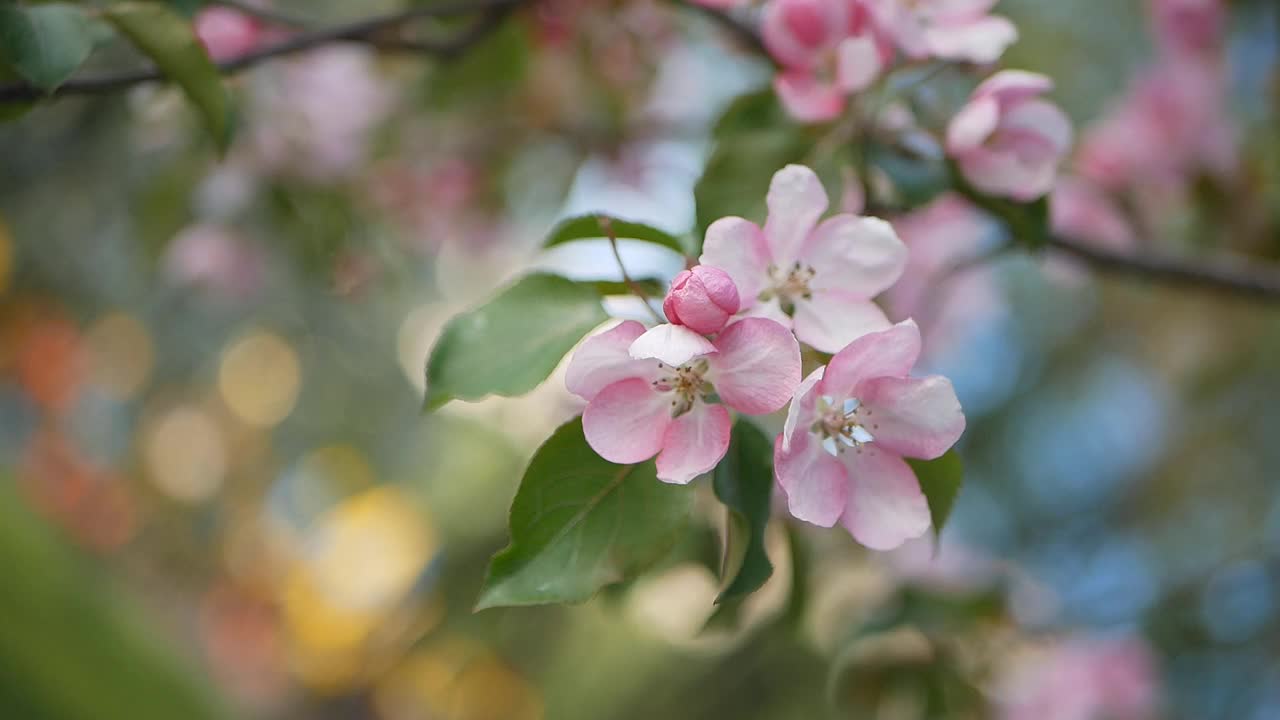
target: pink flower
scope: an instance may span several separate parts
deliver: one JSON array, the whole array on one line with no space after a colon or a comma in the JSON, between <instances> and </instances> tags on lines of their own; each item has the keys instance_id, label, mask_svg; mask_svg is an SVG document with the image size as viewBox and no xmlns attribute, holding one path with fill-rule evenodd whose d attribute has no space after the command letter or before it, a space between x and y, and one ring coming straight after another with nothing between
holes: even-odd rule
<instances>
[{"instance_id":1,"label":"pink flower","mask_svg":"<svg viewBox=\"0 0 1280 720\"><path fill-rule=\"evenodd\" d=\"M774 86L781 102L794 118L803 122L824 122L839 116L843 110L845 96L866 89L880 74L892 58L892 49L875 31L861 5L843 0L771 0L764 7L761 25L762 38L766 47L783 69L775 76Z\"/></svg>"},{"instance_id":2,"label":"pink flower","mask_svg":"<svg viewBox=\"0 0 1280 720\"><path fill-rule=\"evenodd\" d=\"M1136 638L1115 637L1111 638L1073 638L1052 648L1034 663L1020 661L1004 678L1000 717L1004 720L1140 720L1153 717L1156 708L1158 685L1153 657L1143 641Z\"/></svg>"},{"instance_id":3,"label":"pink flower","mask_svg":"<svg viewBox=\"0 0 1280 720\"><path fill-rule=\"evenodd\" d=\"M768 317L793 328L799 340L823 352L835 352L862 334L887 328L890 323L872 298L893 284L901 274L907 258L906 249L888 223L876 218L839 214L818 222L828 205L827 195L815 173L805 166L790 165L775 173L767 197L768 217L763 229L740 217L721 218L708 227L700 263L725 270L739 289L744 314Z\"/></svg>"},{"instance_id":4,"label":"pink flower","mask_svg":"<svg viewBox=\"0 0 1280 720\"><path fill-rule=\"evenodd\" d=\"M978 189L989 194L1007 196L1020 201L1028 201L1046 194L1052 187L1059 163L1071 145L1072 132L1069 119L1056 105L1035 96L1052 89L1052 80L1042 75L1023 71L1007 70L995 74L978 86L968 102L951 121L947 130L947 150L956 160L967 180Z\"/></svg>"},{"instance_id":5,"label":"pink flower","mask_svg":"<svg viewBox=\"0 0 1280 720\"><path fill-rule=\"evenodd\" d=\"M740 303L737 289L728 275L723 271L713 267L698 265L677 275L663 304L664 313L672 324L684 325L700 334L713 334L723 329L732 315L738 311Z\"/></svg>"},{"instance_id":6,"label":"pink flower","mask_svg":"<svg viewBox=\"0 0 1280 720\"><path fill-rule=\"evenodd\" d=\"M775 445L775 475L787 498L789 512L799 519L829 528L839 520L859 542L873 549L889 550L923 534L930 526L929 507L906 457L930 459L943 455L961 436L966 422L950 381L940 376L908 377L922 347L918 327L909 320L888 329L863 336L836 354L828 365L811 373L798 388L783 430Z\"/></svg>"},{"instance_id":7,"label":"pink flower","mask_svg":"<svg viewBox=\"0 0 1280 720\"><path fill-rule=\"evenodd\" d=\"M682 326L663 325L647 332L639 322L627 321L584 342L571 359L565 382L570 391L588 401L583 417L584 434L591 447L604 458L614 463L638 463L657 455L658 478L666 482L683 484L715 467L728 449L731 423L728 408L751 415L777 411L789 401L800 380L799 344L785 328L765 318L748 318L732 323L711 342ZM640 342L664 335L688 342L693 337L702 341L678 363L663 362L645 352L662 343Z\"/></svg>"},{"instance_id":8,"label":"pink flower","mask_svg":"<svg viewBox=\"0 0 1280 720\"><path fill-rule=\"evenodd\" d=\"M256 48L262 39L263 33L258 21L242 12L230 8L214 5L201 9L196 15L193 22L194 32L212 59L219 61L227 60L239 57Z\"/></svg>"},{"instance_id":9,"label":"pink flower","mask_svg":"<svg viewBox=\"0 0 1280 720\"><path fill-rule=\"evenodd\" d=\"M1051 226L1054 232L1067 237L1092 243L1100 247L1118 250L1132 250L1137 243L1133 228L1120 209L1111 199L1092 183L1079 177L1063 176L1057 182L1052 192L1050 207L1051 213Z\"/></svg>"},{"instance_id":10,"label":"pink flower","mask_svg":"<svg viewBox=\"0 0 1280 720\"><path fill-rule=\"evenodd\" d=\"M998 0L866 0L876 21L908 57L915 59L930 57L986 64L996 61L1017 38L1017 28L1006 18L988 14Z\"/></svg>"},{"instance_id":11,"label":"pink flower","mask_svg":"<svg viewBox=\"0 0 1280 720\"><path fill-rule=\"evenodd\" d=\"M1225 3L1220 0L1150 0L1150 9L1157 42L1163 51L1173 55L1212 55L1221 48L1226 21Z\"/></svg>"}]
</instances>

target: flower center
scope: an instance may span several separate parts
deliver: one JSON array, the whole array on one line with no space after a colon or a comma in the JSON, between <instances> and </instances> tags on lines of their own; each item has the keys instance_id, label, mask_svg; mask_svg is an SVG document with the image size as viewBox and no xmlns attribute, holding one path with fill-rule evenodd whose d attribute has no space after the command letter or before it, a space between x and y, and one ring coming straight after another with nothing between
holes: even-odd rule
<instances>
[{"instance_id":1,"label":"flower center","mask_svg":"<svg viewBox=\"0 0 1280 720\"><path fill-rule=\"evenodd\" d=\"M821 396L818 401L818 416L811 428L811 432L822 437L822 446L830 455L837 456L847 448L854 448L861 453L861 447L874 441L874 437L867 428L878 429L878 425L870 422L872 410L862 405L859 399L851 398L839 403L829 396Z\"/></svg>"},{"instance_id":2,"label":"flower center","mask_svg":"<svg viewBox=\"0 0 1280 720\"><path fill-rule=\"evenodd\" d=\"M803 266L798 261L788 268L781 268L774 264L768 265L769 285L758 296L760 301L766 301L777 297L784 312L791 315L794 311L796 301L800 299L808 300L812 298L811 283L816 273L812 266Z\"/></svg>"},{"instance_id":3,"label":"flower center","mask_svg":"<svg viewBox=\"0 0 1280 720\"><path fill-rule=\"evenodd\" d=\"M708 403L714 390L712 384L703 377L710 367L706 359L701 359L677 368L658 362L658 369L664 373L651 383L658 392L672 393L671 408L672 417L678 417L688 412L699 398Z\"/></svg>"}]
</instances>

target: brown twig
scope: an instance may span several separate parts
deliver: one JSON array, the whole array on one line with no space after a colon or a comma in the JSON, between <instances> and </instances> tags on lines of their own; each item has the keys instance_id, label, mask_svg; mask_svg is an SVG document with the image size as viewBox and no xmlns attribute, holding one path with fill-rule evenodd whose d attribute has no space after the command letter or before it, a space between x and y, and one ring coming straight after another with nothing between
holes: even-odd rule
<instances>
[{"instance_id":1,"label":"brown twig","mask_svg":"<svg viewBox=\"0 0 1280 720\"><path fill-rule=\"evenodd\" d=\"M663 324L667 321L659 315L650 303L649 297L642 287L632 279L627 271L619 250L618 240L610 219L605 216L597 216L597 222L609 241L612 252L619 269L623 281L628 287L641 301L645 308L658 324Z\"/></svg>"},{"instance_id":2,"label":"brown twig","mask_svg":"<svg viewBox=\"0 0 1280 720\"><path fill-rule=\"evenodd\" d=\"M450 59L469 48L498 26L507 13L530 0L455 0L451 2L411 8L397 13L368 18L341 25L300 32L275 43L257 49L238 57L215 63L223 74L233 74L274 58L291 55L335 42L361 42L382 50L417 52ZM158 68L150 67L138 70L83 78L73 78L50 93L24 83L0 85L0 102L16 102L35 101L47 96L94 95L113 93L140 84L163 81L166 77ZM379 37L414 20L431 17L438 18L462 16L480 14L475 24L463 30L455 37L438 41Z\"/></svg>"}]
</instances>

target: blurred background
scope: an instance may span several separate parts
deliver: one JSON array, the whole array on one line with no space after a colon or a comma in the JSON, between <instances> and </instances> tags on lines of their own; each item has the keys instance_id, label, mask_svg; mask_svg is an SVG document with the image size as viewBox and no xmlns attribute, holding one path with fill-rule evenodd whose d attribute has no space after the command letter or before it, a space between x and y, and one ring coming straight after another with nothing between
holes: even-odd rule
<instances>
[{"instance_id":1,"label":"blurred background","mask_svg":"<svg viewBox=\"0 0 1280 720\"><path fill-rule=\"evenodd\" d=\"M455 58L435 59L341 43L260 64L231 81L239 109L234 144L220 159L176 89L158 85L43 103L0 129L0 718L332 718L381 719L968 717L1110 720L1150 717L1276 720L1280 703L1280 308L1251 299L1123 277L1104 277L1065 257L1007 253L952 273L950 266L1000 242L1001 229L946 194L895 217L914 264L885 302L894 316L921 318L930 368L952 377L968 414L965 486L936 556L927 542L888 554L863 551L843 532L773 523L769 538L775 579L741 608L714 616L721 516L704 481L698 520L659 569L580 606L471 611L489 556L506 543L506 514L524 463L543 439L580 409L557 374L528 397L453 404L423 415L423 362L443 323L535 265L596 277L617 276L610 254L597 246L539 254L540 240L559 217L599 210L685 234L695 227L694 187L717 144L713 123L735 97L768 88L769 68L710 17L678 2L544 0L510 14L496 30ZM1189 28L1205 42L1192 60L1161 45L1165 19L1143 3L1003 0L998 7L1022 32L1004 64L1050 74L1077 129L1078 149L1054 198L1054 222L1105 246L1191 257L1222 250L1270 261L1280 257L1280 6L1266 0L1223 3ZM197 29L214 56L232 57L291 29L226 9L197 16ZM277 2L269 8L320 28L399 8L396 2ZM741 146L742 186L719 188L751 214L778 163ZM911 108L956 102L981 75L916 84ZM632 274L669 280L682 259L624 246ZM1102 193L1115 213L1082 227L1071 203ZM137 63L125 46L97 50L86 74Z\"/></svg>"}]
</instances>

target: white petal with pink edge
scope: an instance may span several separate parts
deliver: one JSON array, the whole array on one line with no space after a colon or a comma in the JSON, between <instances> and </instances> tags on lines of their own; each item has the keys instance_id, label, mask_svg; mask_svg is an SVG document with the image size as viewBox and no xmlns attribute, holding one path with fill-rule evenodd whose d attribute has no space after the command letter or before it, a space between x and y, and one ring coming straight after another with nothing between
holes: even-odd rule
<instances>
[{"instance_id":1,"label":"white petal with pink edge","mask_svg":"<svg viewBox=\"0 0 1280 720\"><path fill-rule=\"evenodd\" d=\"M860 543L875 550L892 550L908 540L922 536L931 525L927 501L911 468L902 458L871 446L859 452L847 452L842 455L848 473L849 487L846 509L840 521Z\"/></svg>"},{"instance_id":2,"label":"white petal with pink edge","mask_svg":"<svg viewBox=\"0 0 1280 720\"><path fill-rule=\"evenodd\" d=\"M878 446L907 457L931 459L941 456L958 440L965 428L965 419L951 382L945 378L937 375L920 378L902 378L884 377L869 380L858 387L859 399L872 413L866 422L872 423L871 431Z\"/></svg>"},{"instance_id":3,"label":"white petal with pink edge","mask_svg":"<svg viewBox=\"0 0 1280 720\"><path fill-rule=\"evenodd\" d=\"M667 428L662 450L658 455L656 463L658 480L674 484L686 484L698 476L713 469L724 456L730 443L731 423L728 411L724 406L695 403L693 408L670 423Z\"/></svg>"},{"instance_id":4,"label":"white petal with pink edge","mask_svg":"<svg viewBox=\"0 0 1280 720\"><path fill-rule=\"evenodd\" d=\"M800 249L828 205L828 197L816 173L808 167L792 164L774 173L766 199L769 214L763 231L774 263L780 267L790 266L798 256Z\"/></svg>"},{"instance_id":5,"label":"white petal with pink edge","mask_svg":"<svg viewBox=\"0 0 1280 720\"><path fill-rule=\"evenodd\" d=\"M606 331L587 338L573 354L566 370L565 382L568 390L590 402L604 387L620 380L633 377L647 377L653 368L653 362L632 359L628 350L633 341L644 333L644 325L635 321L625 321Z\"/></svg>"},{"instance_id":6,"label":"white petal with pink edge","mask_svg":"<svg viewBox=\"0 0 1280 720\"><path fill-rule=\"evenodd\" d=\"M893 285L901 276L907 262L908 250L890 224L878 218L840 214L823 221L808 238L802 251L802 262L816 270L809 287L816 289L838 289L852 295L871 298Z\"/></svg>"},{"instance_id":7,"label":"white petal with pink edge","mask_svg":"<svg viewBox=\"0 0 1280 720\"><path fill-rule=\"evenodd\" d=\"M763 288L771 260L762 230L754 223L739 217L727 217L716 220L707 228L702 253L699 259L700 264L718 268L727 273L737 287L743 307L748 307Z\"/></svg>"},{"instance_id":8,"label":"white petal with pink edge","mask_svg":"<svg viewBox=\"0 0 1280 720\"><path fill-rule=\"evenodd\" d=\"M832 527L845 511L849 489L845 468L837 459L823 450L808 432L802 432L792 442L790 450L783 450L781 437L776 440L774 462L776 480L786 496L789 512L798 519L824 527Z\"/></svg>"},{"instance_id":9,"label":"white petal with pink edge","mask_svg":"<svg viewBox=\"0 0 1280 720\"><path fill-rule=\"evenodd\" d=\"M715 352L715 347L705 337L686 327L672 324L662 324L648 330L629 345L629 355L636 360L652 359L677 367L684 365L695 358Z\"/></svg>"},{"instance_id":10,"label":"white petal with pink edge","mask_svg":"<svg viewBox=\"0 0 1280 720\"><path fill-rule=\"evenodd\" d=\"M820 394L841 400L852 397L860 384L873 378L884 377L906 377L920 355L921 339L919 329L912 320L906 320L888 329L862 336L838 352L827 366L823 379L818 388Z\"/></svg>"},{"instance_id":11,"label":"white petal with pink edge","mask_svg":"<svg viewBox=\"0 0 1280 720\"><path fill-rule=\"evenodd\" d=\"M641 462L652 457L662 449L667 428L671 421L671 409L665 393L656 392L647 380L632 378L614 383L604 388L587 406L583 414L583 429L588 444L602 457L611 462L623 464Z\"/></svg>"},{"instance_id":12,"label":"white petal with pink edge","mask_svg":"<svg viewBox=\"0 0 1280 720\"><path fill-rule=\"evenodd\" d=\"M801 383L796 390L794 397L789 407L782 434L780 436L782 450L790 451L791 442L797 431L807 432L807 428L815 418L815 408L818 395L814 390L822 378L825 370L825 366L813 370Z\"/></svg>"},{"instance_id":13,"label":"white petal with pink edge","mask_svg":"<svg viewBox=\"0 0 1280 720\"><path fill-rule=\"evenodd\" d=\"M836 290L814 290L811 300L798 300L795 305L794 325L796 338L821 351L832 353L839 351L851 342L869 333L888 329L891 324L880 307L864 297Z\"/></svg>"}]
</instances>

